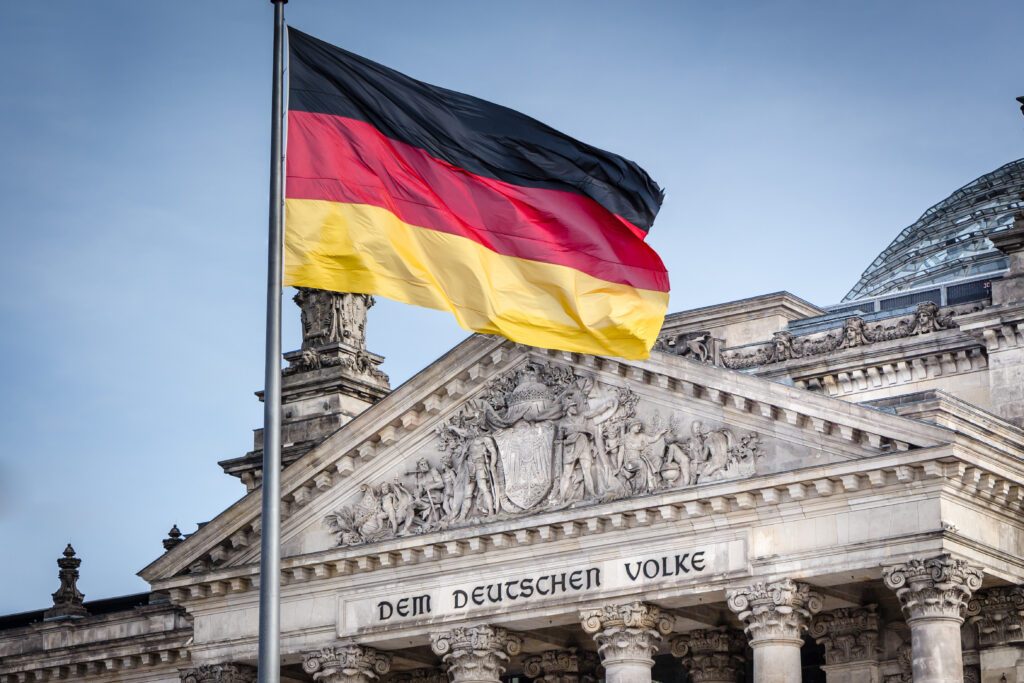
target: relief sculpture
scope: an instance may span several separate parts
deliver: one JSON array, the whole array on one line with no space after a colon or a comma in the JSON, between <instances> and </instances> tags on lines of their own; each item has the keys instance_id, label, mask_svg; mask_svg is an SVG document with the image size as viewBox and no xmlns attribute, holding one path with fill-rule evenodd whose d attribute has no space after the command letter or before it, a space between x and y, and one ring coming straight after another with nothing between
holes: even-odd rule
<instances>
[{"instance_id":1,"label":"relief sculpture","mask_svg":"<svg viewBox=\"0 0 1024 683\"><path fill-rule=\"evenodd\" d=\"M895 340L955 328L953 321L955 310L943 311L933 301L918 304L913 315L899 318L888 326L880 323L870 327L863 318L856 316L844 319L841 330L797 337L786 331L775 332L771 340L748 352L739 350L723 353L720 358L723 365L731 369L743 369L831 353L841 349L848 349L866 346L878 342Z\"/></svg>"},{"instance_id":2,"label":"relief sculpture","mask_svg":"<svg viewBox=\"0 0 1024 683\"><path fill-rule=\"evenodd\" d=\"M572 506L613 500L712 481L753 475L764 446L754 432L738 437L728 428L713 428L675 415L667 427L658 413L645 417L638 413L638 396L627 388L604 385L564 367L541 363L531 363L498 379L436 429L433 457L419 457L413 470L391 480L362 485L358 500L329 514L324 523L336 536L339 545L345 546Z\"/></svg>"}]
</instances>

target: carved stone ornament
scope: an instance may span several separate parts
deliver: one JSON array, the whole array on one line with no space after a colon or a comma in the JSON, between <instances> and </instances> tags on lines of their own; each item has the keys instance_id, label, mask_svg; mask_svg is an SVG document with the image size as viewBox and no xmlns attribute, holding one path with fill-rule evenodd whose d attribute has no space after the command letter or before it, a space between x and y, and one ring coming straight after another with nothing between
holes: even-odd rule
<instances>
[{"instance_id":1,"label":"carved stone ornament","mask_svg":"<svg viewBox=\"0 0 1024 683\"><path fill-rule=\"evenodd\" d=\"M741 633L727 627L691 631L671 640L671 653L676 657L680 658L683 665L689 672L690 679L695 683L735 683L744 670L746 640Z\"/></svg>"},{"instance_id":2,"label":"carved stone ornament","mask_svg":"<svg viewBox=\"0 0 1024 683\"><path fill-rule=\"evenodd\" d=\"M580 615L582 626L585 632L592 634L605 667L614 662L624 660L653 662L652 655L657 651L661 638L672 631L674 620L670 615L663 614L657 606L638 601L624 604L607 605L597 609L583 610Z\"/></svg>"},{"instance_id":3,"label":"carved stone ornament","mask_svg":"<svg viewBox=\"0 0 1024 683\"><path fill-rule=\"evenodd\" d=\"M816 615L809 626L809 635L825 648L826 665L845 664L855 662L877 662L880 656L879 637L880 619L876 612L877 606L872 604L861 608L841 608Z\"/></svg>"},{"instance_id":4,"label":"carved stone ornament","mask_svg":"<svg viewBox=\"0 0 1024 683\"><path fill-rule=\"evenodd\" d=\"M883 578L886 586L895 591L901 603L904 614L908 622L918 619L934 618L963 619L967 603L973 593L981 587L983 578L982 570L961 559L955 559L945 554L937 557L926 559L912 559L905 563L883 569Z\"/></svg>"},{"instance_id":5,"label":"carved stone ornament","mask_svg":"<svg viewBox=\"0 0 1024 683\"><path fill-rule=\"evenodd\" d=\"M802 634L808 627L811 616L820 611L823 604L823 598L808 585L788 579L770 583L757 583L749 587L728 592L727 605L745 624L751 647L766 641L787 640L802 644Z\"/></svg>"},{"instance_id":6,"label":"carved stone ornament","mask_svg":"<svg viewBox=\"0 0 1024 683\"><path fill-rule=\"evenodd\" d=\"M696 362L714 365L721 365L721 340L714 338L707 330L663 336L658 339L653 348L658 351L675 355Z\"/></svg>"},{"instance_id":7,"label":"carved stone ornament","mask_svg":"<svg viewBox=\"0 0 1024 683\"><path fill-rule=\"evenodd\" d=\"M974 596L968 603L966 611L970 623L974 624L977 630L980 647L991 647L1024 642L1024 588L1016 586L990 588Z\"/></svg>"},{"instance_id":8,"label":"carved stone ornament","mask_svg":"<svg viewBox=\"0 0 1024 683\"><path fill-rule=\"evenodd\" d=\"M390 675L387 679L387 683L448 683L449 679L447 674L444 670L437 668L420 668L409 671L397 672Z\"/></svg>"},{"instance_id":9,"label":"carved stone ornament","mask_svg":"<svg viewBox=\"0 0 1024 683\"><path fill-rule=\"evenodd\" d=\"M374 298L364 294L340 293L299 287L293 301L301 308L302 345L300 354L292 358L285 374L319 369L323 367L339 366L350 373L359 376L367 376L378 382L388 383L388 377L377 368L373 358L367 353L365 331L368 309L374 305Z\"/></svg>"},{"instance_id":10,"label":"carved stone ornament","mask_svg":"<svg viewBox=\"0 0 1024 683\"><path fill-rule=\"evenodd\" d=\"M441 657L447 668L452 683L461 683L471 681L498 681L508 665L510 657L516 655L521 651L522 643L521 637L502 628L485 625L469 627L457 627L447 631L431 634L432 652Z\"/></svg>"},{"instance_id":11,"label":"carved stone ornament","mask_svg":"<svg viewBox=\"0 0 1024 683\"><path fill-rule=\"evenodd\" d=\"M598 665L597 656L591 651L580 651L575 648L548 651L524 659L522 663L524 673L527 677L547 683L593 683L598 679L595 675Z\"/></svg>"},{"instance_id":12,"label":"carved stone ornament","mask_svg":"<svg viewBox=\"0 0 1024 683\"><path fill-rule=\"evenodd\" d=\"M257 671L255 667L241 664L224 664L220 665L206 665L181 671L180 676L181 683L254 683L257 678Z\"/></svg>"},{"instance_id":13,"label":"carved stone ornament","mask_svg":"<svg viewBox=\"0 0 1024 683\"><path fill-rule=\"evenodd\" d=\"M771 341L762 343L752 351L740 349L721 353L721 361L724 366L733 369L743 369L831 353L838 350L861 347L880 342L927 334L956 327L953 321L955 314L964 310L980 310L977 304L966 308L941 310L934 302L921 302L912 315L900 317L894 322L887 325L880 323L870 327L863 318L856 316L844 319L842 328L835 331L814 333L797 337L786 331L775 332Z\"/></svg>"},{"instance_id":14,"label":"carved stone ornament","mask_svg":"<svg viewBox=\"0 0 1024 683\"><path fill-rule=\"evenodd\" d=\"M338 545L346 546L540 512L646 494L713 481L753 476L765 449L757 433L737 435L730 429L707 427L699 421L685 422L675 415L668 426L657 412L645 419L637 414L638 396L628 388L608 386L577 374L569 367L532 362L493 381L436 430L434 446L440 454L436 459L420 458L414 470L392 480L362 485L358 500L327 515L323 523L336 534Z\"/></svg>"},{"instance_id":15,"label":"carved stone ornament","mask_svg":"<svg viewBox=\"0 0 1024 683\"><path fill-rule=\"evenodd\" d=\"M88 615L88 610L83 606L84 596L77 588L77 581L79 577L79 570L82 560L76 556L75 550L69 543L57 561L59 569L58 576L60 583L58 590L52 594L53 607L44 612L44 620L51 620L81 618Z\"/></svg>"},{"instance_id":16,"label":"carved stone ornament","mask_svg":"<svg viewBox=\"0 0 1024 683\"><path fill-rule=\"evenodd\" d=\"M353 644L346 644L335 647L330 647L304 654L302 667L307 674L311 674L314 680L326 683L369 683L378 679L390 670L392 656L374 649Z\"/></svg>"}]
</instances>

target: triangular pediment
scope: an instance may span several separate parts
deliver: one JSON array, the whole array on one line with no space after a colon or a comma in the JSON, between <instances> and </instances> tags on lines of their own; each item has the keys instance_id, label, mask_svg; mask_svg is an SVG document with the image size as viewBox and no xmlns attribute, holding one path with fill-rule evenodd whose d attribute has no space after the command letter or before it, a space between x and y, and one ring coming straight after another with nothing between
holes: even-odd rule
<instances>
[{"instance_id":1,"label":"triangular pediment","mask_svg":"<svg viewBox=\"0 0 1024 683\"><path fill-rule=\"evenodd\" d=\"M587 508L645 500L652 496L948 443L954 436L945 429L731 371L660 353L638 362L532 349L491 337L475 336L466 340L282 472L282 556L324 555L413 537L425 541L496 533L516 520L539 516L554 518ZM255 564L259 558L260 489L256 489L140 573L155 585L185 573L202 574Z\"/></svg>"}]
</instances>

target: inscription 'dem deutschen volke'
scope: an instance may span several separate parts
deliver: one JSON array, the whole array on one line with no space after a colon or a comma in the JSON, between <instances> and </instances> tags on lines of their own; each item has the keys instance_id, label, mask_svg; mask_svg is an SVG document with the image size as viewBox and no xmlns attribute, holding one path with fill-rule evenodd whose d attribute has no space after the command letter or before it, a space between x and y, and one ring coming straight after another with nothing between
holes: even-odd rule
<instances>
[{"instance_id":1,"label":"inscription 'dem deutschen volke'","mask_svg":"<svg viewBox=\"0 0 1024 683\"><path fill-rule=\"evenodd\" d=\"M602 566L595 565L571 570L538 574L464 588L456 588L446 591L450 600L449 611L457 611L507 602L541 599L558 595L591 591L602 588ZM702 573L706 568L706 550L682 552L649 559L624 561L621 566L628 583L665 579ZM386 622L394 618L422 617L432 614L436 607L430 593L380 600L376 605L376 620Z\"/></svg>"}]
</instances>

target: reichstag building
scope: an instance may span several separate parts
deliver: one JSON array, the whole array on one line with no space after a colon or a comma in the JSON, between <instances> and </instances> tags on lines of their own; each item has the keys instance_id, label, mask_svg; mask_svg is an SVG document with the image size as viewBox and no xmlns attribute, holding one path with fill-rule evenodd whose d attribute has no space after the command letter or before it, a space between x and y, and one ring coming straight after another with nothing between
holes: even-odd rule
<instances>
[{"instance_id":1,"label":"reichstag building","mask_svg":"<svg viewBox=\"0 0 1024 683\"><path fill-rule=\"evenodd\" d=\"M303 346L285 355L282 496L282 680L327 683L687 683L791 683L1024 682L1024 159L977 178L925 212L871 263L841 303L822 307L783 291L672 314L650 359L637 362L534 349L486 336L472 336L395 390L364 342L369 297L299 290ZM252 451L219 464L249 493L190 535L172 528L160 555L140 571L149 593L86 601L76 585L81 560L70 545L59 559L52 602L39 611L0 617L0 683L59 681L237 683L254 681L257 648L262 440L258 431Z\"/></svg>"}]
</instances>

